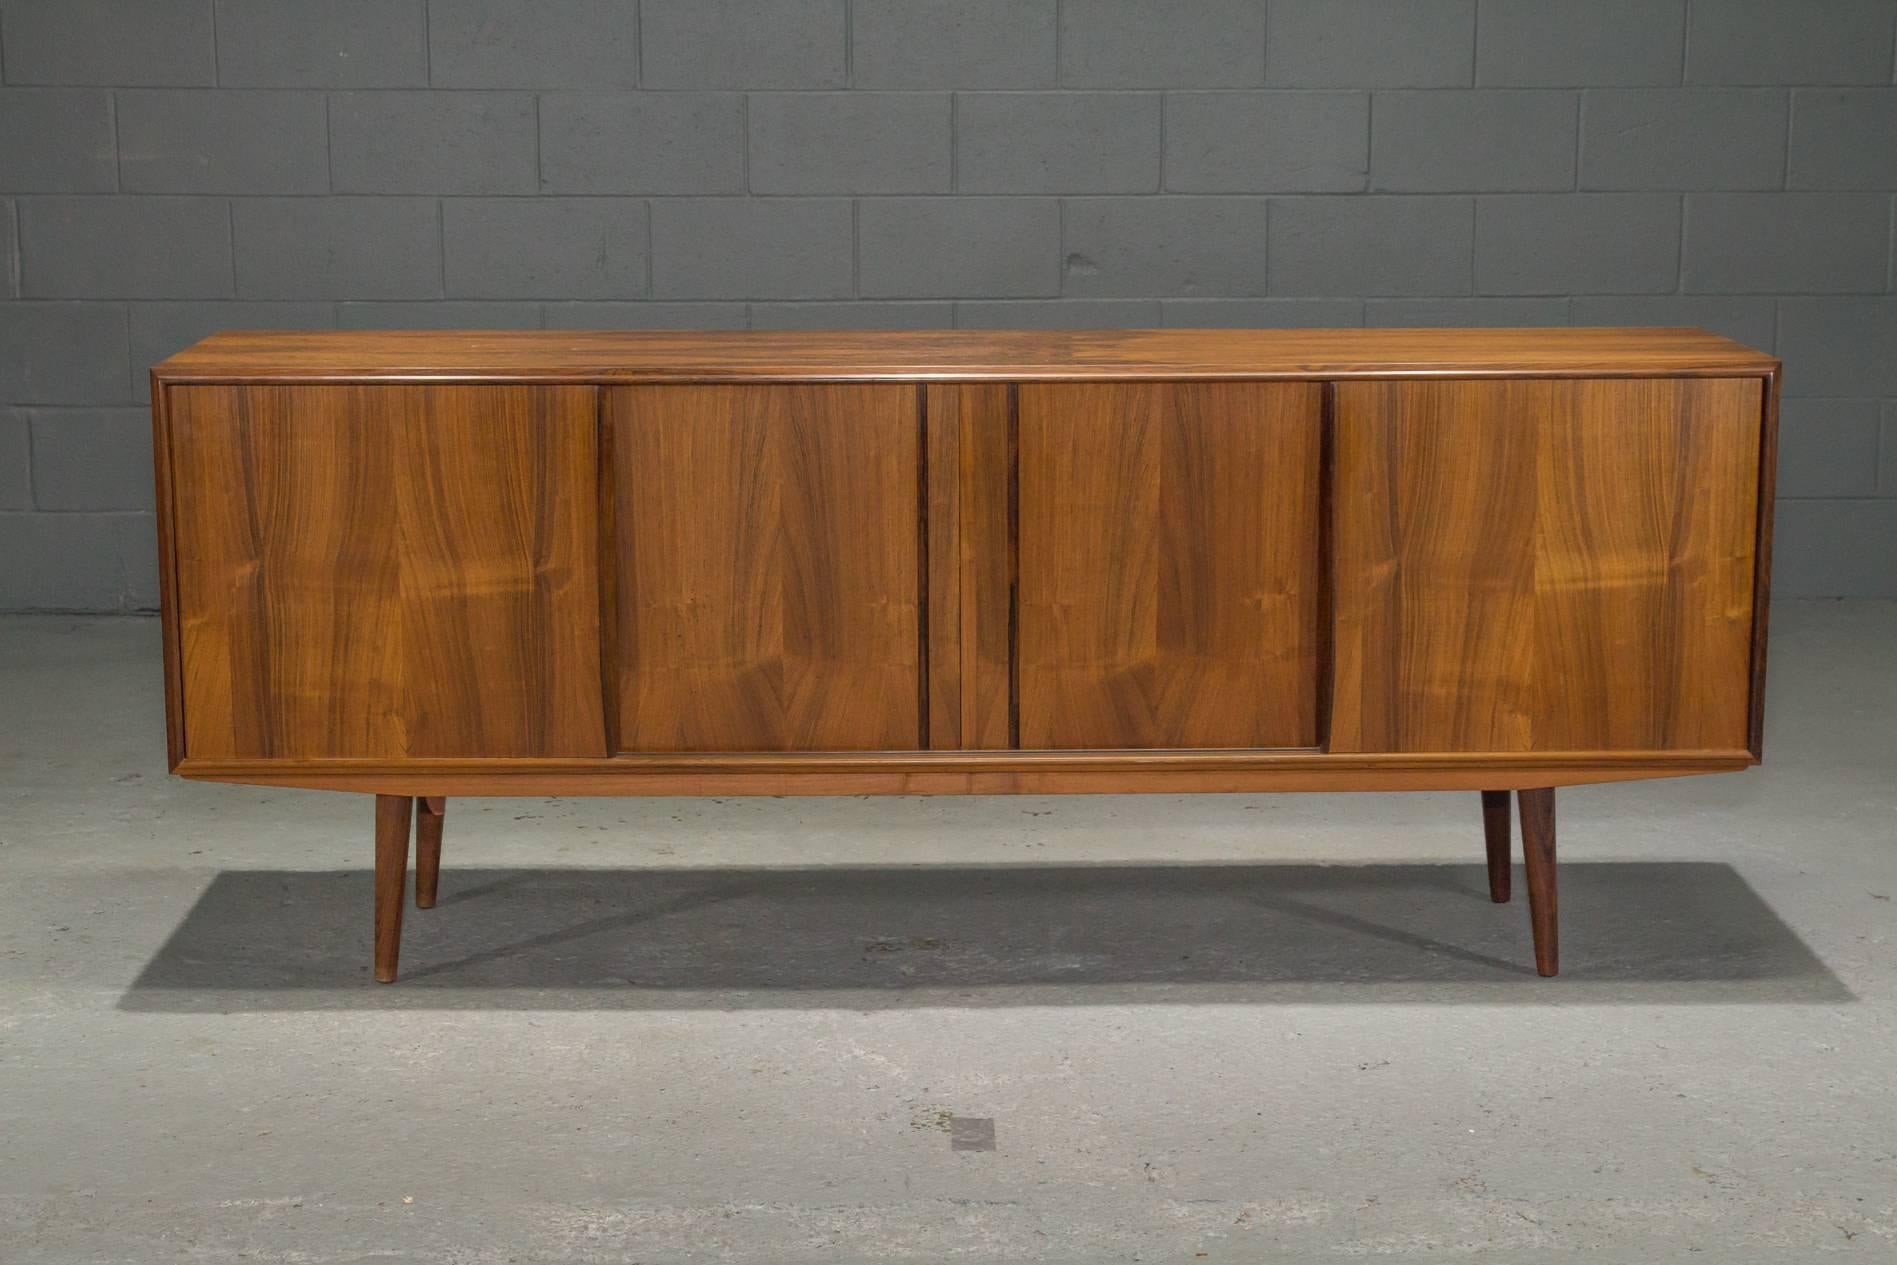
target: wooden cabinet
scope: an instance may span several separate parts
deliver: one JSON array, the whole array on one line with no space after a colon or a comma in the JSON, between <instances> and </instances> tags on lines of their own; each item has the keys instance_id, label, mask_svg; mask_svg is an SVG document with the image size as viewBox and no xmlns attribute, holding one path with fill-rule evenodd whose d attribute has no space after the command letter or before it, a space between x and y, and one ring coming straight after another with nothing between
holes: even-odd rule
<instances>
[{"instance_id":1,"label":"wooden cabinet","mask_svg":"<svg viewBox=\"0 0 1897 1265\"><path fill-rule=\"evenodd\" d=\"M197 779L356 790L423 800L428 892L444 797L461 794L724 794L1463 789L1487 792L1492 891L1507 892L1505 791L1522 791L1541 965L1552 969L1553 787L1744 768L1760 756L1778 362L1708 333L1658 330L1360 331L905 334L221 334L153 370L169 738L175 771ZM378 874L399 882L410 807L385 804Z\"/></svg>"},{"instance_id":2,"label":"wooden cabinet","mask_svg":"<svg viewBox=\"0 0 1897 1265\"><path fill-rule=\"evenodd\" d=\"M1553 785L1744 766L1758 751L1776 361L1696 332L1548 330L859 335L239 334L216 336L155 370L173 760L189 776L380 789L840 792Z\"/></svg>"}]
</instances>

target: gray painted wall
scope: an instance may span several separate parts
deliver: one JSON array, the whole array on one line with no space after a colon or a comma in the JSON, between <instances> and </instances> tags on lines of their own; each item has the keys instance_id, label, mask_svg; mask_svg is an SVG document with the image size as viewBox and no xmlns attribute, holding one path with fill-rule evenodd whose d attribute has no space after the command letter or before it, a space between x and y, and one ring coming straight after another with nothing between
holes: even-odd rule
<instances>
[{"instance_id":1,"label":"gray painted wall","mask_svg":"<svg viewBox=\"0 0 1897 1265\"><path fill-rule=\"evenodd\" d=\"M1777 351L1787 360L1776 580L1786 594L1897 596L1897 99L1893 62L1894 0L320 0L0 0L0 609L132 610L155 604L145 367L216 327L572 326L655 327L1695 323Z\"/></svg>"}]
</instances>

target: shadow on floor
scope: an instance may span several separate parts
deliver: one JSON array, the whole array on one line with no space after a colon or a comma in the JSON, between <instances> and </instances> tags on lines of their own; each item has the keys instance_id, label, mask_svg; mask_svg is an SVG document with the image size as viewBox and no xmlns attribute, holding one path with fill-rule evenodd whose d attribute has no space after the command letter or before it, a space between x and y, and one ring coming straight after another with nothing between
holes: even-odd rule
<instances>
[{"instance_id":1,"label":"shadow on floor","mask_svg":"<svg viewBox=\"0 0 1897 1265\"><path fill-rule=\"evenodd\" d=\"M1533 974L1522 875L1511 905L1490 903L1482 866L1270 864L976 868L445 870L437 909L407 909L400 984L369 983L371 880L368 871L222 871L120 1001L122 1010L172 1012L348 1008L679 1009L1225 1003L1555 1003L1838 1002L1853 996L1732 868L1721 863L1565 863L1560 870L1564 975L1544 982Z\"/></svg>"}]
</instances>

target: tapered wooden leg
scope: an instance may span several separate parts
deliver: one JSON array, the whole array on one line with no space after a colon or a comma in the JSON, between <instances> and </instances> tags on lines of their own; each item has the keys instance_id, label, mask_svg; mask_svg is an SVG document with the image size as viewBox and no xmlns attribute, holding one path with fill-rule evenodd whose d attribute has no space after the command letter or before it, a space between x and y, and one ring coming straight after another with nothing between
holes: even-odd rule
<instances>
[{"instance_id":1,"label":"tapered wooden leg","mask_svg":"<svg viewBox=\"0 0 1897 1265\"><path fill-rule=\"evenodd\" d=\"M416 799L415 837L416 847L416 889L415 902L418 908L432 908L436 903L446 802L445 797L428 797Z\"/></svg>"},{"instance_id":2,"label":"tapered wooden leg","mask_svg":"<svg viewBox=\"0 0 1897 1265\"><path fill-rule=\"evenodd\" d=\"M1557 911L1555 794L1553 789L1523 789L1518 792L1518 797L1532 931L1538 973L1546 978L1558 974L1558 918Z\"/></svg>"},{"instance_id":3,"label":"tapered wooden leg","mask_svg":"<svg viewBox=\"0 0 1897 1265\"><path fill-rule=\"evenodd\" d=\"M1510 797L1507 791L1485 791L1481 793L1487 855L1488 880L1491 899L1496 903L1507 903L1511 897L1511 873L1512 863Z\"/></svg>"},{"instance_id":4,"label":"tapered wooden leg","mask_svg":"<svg viewBox=\"0 0 1897 1265\"><path fill-rule=\"evenodd\" d=\"M377 981L390 984L396 977L404 906L409 847L412 800L408 796L376 795L376 811L374 973Z\"/></svg>"}]
</instances>

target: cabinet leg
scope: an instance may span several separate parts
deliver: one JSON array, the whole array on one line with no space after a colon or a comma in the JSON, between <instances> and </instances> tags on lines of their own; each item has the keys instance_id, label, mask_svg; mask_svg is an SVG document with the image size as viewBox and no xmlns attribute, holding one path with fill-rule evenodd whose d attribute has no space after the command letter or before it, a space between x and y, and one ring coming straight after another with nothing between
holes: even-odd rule
<instances>
[{"instance_id":1,"label":"cabinet leg","mask_svg":"<svg viewBox=\"0 0 1897 1265\"><path fill-rule=\"evenodd\" d=\"M428 909L436 905L446 801L445 797L426 797L415 800L416 886L415 901L417 908Z\"/></svg>"},{"instance_id":2,"label":"cabinet leg","mask_svg":"<svg viewBox=\"0 0 1897 1265\"><path fill-rule=\"evenodd\" d=\"M374 973L377 982L390 983L396 979L404 905L410 834L412 801L408 796L377 795L375 812Z\"/></svg>"},{"instance_id":3,"label":"cabinet leg","mask_svg":"<svg viewBox=\"0 0 1897 1265\"><path fill-rule=\"evenodd\" d=\"M1484 790L1481 794L1487 856L1488 883L1492 902L1507 903L1511 898L1511 879L1512 857L1510 796L1508 790L1492 791Z\"/></svg>"},{"instance_id":4,"label":"cabinet leg","mask_svg":"<svg viewBox=\"0 0 1897 1265\"><path fill-rule=\"evenodd\" d=\"M1557 909L1555 792L1549 789L1520 789L1518 796L1531 922L1537 970L1545 978L1558 974L1558 922Z\"/></svg>"}]
</instances>

